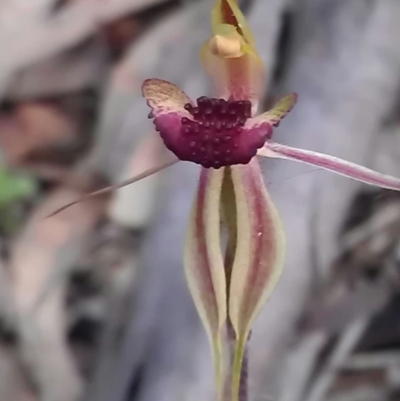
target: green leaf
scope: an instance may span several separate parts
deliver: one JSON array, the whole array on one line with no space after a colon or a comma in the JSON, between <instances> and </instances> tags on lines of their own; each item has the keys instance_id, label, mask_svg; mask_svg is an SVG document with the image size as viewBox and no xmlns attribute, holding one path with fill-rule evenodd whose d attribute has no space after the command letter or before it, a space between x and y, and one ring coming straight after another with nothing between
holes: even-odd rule
<instances>
[{"instance_id":1,"label":"green leaf","mask_svg":"<svg viewBox=\"0 0 400 401\"><path fill-rule=\"evenodd\" d=\"M36 184L33 178L27 175L20 174L12 172L6 168L2 167L4 168L0 168L0 207L4 207L9 205L14 202L21 200L26 199L34 195L37 189Z\"/></svg>"}]
</instances>

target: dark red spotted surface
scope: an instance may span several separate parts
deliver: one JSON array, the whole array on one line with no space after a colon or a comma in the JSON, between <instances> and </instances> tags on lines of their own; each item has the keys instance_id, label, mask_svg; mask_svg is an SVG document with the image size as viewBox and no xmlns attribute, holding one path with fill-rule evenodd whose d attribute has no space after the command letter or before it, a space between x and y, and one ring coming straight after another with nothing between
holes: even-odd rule
<instances>
[{"instance_id":1,"label":"dark red spotted surface","mask_svg":"<svg viewBox=\"0 0 400 401\"><path fill-rule=\"evenodd\" d=\"M238 164L246 164L256 155L257 151L272 134L272 127L268 123L257 126L245 125L251 115L251 102L247 100L239 101L200 97L195 105L188 102L185 106L188 115L184 117L174 113L165 114L155 118L155 124L166 146L181 160L193 162L207 168L218 168Z\"/></svg>"},{"instance_id":2,"label":"dark red spotted surface","mask_svg":"<svg viewBox=\"0 0 400 401\"><path fill-rule=\"evenodd\" d=\"M228 101L221 99L213 99L202 97L197 100L197 107L190 104L185 104L185 109L192 115L193 119L183 117L181 120L182 126L181 130L182 136L182 141L187 143L188 151L187 159L204 166L217 168L223 166L230 165L233 160L233 156L240 145L239 140L243 132L243 127L249 117L251 117L251 101Z\"/></svg>"}]
</instances>

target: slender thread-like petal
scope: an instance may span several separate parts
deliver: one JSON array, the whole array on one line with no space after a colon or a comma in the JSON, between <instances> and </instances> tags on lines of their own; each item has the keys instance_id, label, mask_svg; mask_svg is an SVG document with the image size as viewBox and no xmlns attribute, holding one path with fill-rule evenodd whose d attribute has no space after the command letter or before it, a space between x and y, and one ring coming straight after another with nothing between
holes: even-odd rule
<instances>
[{"instance_id":1,"label":"slender thread-like petal","mask_svg":"<svg viewBox=\"0 0 400 401\"><path fill-rule=\"evenodd\" d=\"M222 354L221 331L226 320L227 310L226 284L223 259L220 242L220 207L221 191L225 168L217 170L213 169L202 169L197 192L190 219L186 238L184 256L184 266L188 285L198 312L207 332L212 348L218 393L220 398L222 393Z\"/></svg>"},{"instance_id":2,"label":"slender thread-like petal","mask_svg":"<svg viewBox=\"0 0 400 401\"><path fill-rule=\"evenodd\" d=\"M133 177L114 185L102 188L102 189L89 193L76 200L65 205L51 213L47 218L51 217L65 210L70 207L79 203L85 201L94 197L110 193L124 187L132 184L148 177L180 161L179 159L173 158L161 163L138 174Z\"/></svg>"},{"instance_id":3,"label":"slender thread-like petal","mask_svg":"<svg viewBox=\"0 0 400 401\"><path fill-rule=\"evenodd\" d=\"M263 148L259 149L258 155L262 156L292 160L301 162L322 168L367 184L376 186L387 189L400 190L400 179L392 176L380 173L354 163L346 161L336 157L312 151L295 148L275 143L267 142Z\"/></svg>"},{"instance_id":4,"label":"slender thread-like petal","mask_svg":"<svg viewBox=\"0 0 400 401\"><path fill-rule=\"evenodd\" d=\"M236 347L232 373L232 398L236 401L239 387L241 366L245 346L252 322L270 295L282 271L285 249L285 238L278 214L266 190L257 160L253 159L247 166L231 166L231 173L236 202L237 224L237 233L236 253L233 263L231 280L229 290L229 317L236 334Z\"/></svg>"}]
</instances>

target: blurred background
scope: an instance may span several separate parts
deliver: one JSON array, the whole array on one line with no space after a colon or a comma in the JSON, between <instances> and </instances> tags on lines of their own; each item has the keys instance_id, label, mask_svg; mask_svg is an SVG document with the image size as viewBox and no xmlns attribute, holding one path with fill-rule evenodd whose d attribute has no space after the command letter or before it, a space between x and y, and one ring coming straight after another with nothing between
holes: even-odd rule
<instances>
[{"instance_id":1,"label":"blurred background","mask_svg":"<svg viewBox=\"0 0 400 401\"><path fill-rule=\"evenodd\" d=\"M81 203L49 219L44 218L56 209L88 192L132 176L157 163L166 152L147 117L149 111L140 93L141 82L154 76L176 83L193 98L213 91L198 61L198 48L209 37L210 0L0 0L0 401L159 401L214 400L213 375L207 341L185 285L181 259L184 231L198 175L198 167L184 162L120 191ZM280 160L262 162L266 182L280 212L287 232L288 248L286 268L275 293L256 322L250 344L249 396L252 401L400 401L400 196L394 192L379 190L312 168ZM269 77L262 106L266 110L282 93L299 92L299 103L274 133L277 142L329 153L400 177L400 1L394 0L247 0L240 3L248 18Z\"/></svg>"}]
</instances>

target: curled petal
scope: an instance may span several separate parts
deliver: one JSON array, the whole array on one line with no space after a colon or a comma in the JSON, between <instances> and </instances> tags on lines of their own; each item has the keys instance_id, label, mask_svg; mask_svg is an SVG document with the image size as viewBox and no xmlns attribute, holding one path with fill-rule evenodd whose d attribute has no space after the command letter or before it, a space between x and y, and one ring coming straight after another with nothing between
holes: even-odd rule
<instances>
[{"instance_id":1,"label":"curled petal","mask_svg":"<svg viewBox=\"0 0 400 401\"><path fill-rule=\"evenodd\" d=\"M282 119L289 113L295 104L297 100L297 94L293 93L283 97L275 104L273 108L262 114L256 117L252 118L248 120L247 125L250 125L256 127L268 125L268 124L277 127Z\"/></svg>"},{"instance_id":2,"label":"curled petal","mask_svg":"<svg viewBox=\"0 0 400 401\"><path fill-rule=\"evenodd\" d=\"M271 293L277 282L283 267L285 248L285 238L282 226L276 210L266 190L261 174L257 160L253 159L247 166L231 166L232 181L236 200L237 226L237 232L241 234L237 236L236 251L233 263L231 280L229 290L229 316L236 334L236 346L232 376L232 396L237 396L240 380L241 363L245 346L252 322Z\"/></svg>"},{"instance_id":3,"label":"curled petal","mask_svg":"<svg viewBox=\"0 0 400 401\"><path fill-rule=\"evenodd\" d=\"M148 79L143 83L142 90L143 95L146 99L148 104L152 110L149 117L154 118L154 123L156 128L163 140L167 148L174 152L180 158L182 158L180 154L181 122L183 117L189 118L191 117L187 110L184 109L185 104L192 104L190 98L176 86L166 81L158 79Z\"/></svg>"},{"instance_id":4,"label":"curled petal","mask_svg":"<svg viewBox=\"0 0 400 401\"><path fill-rule=\"evenodd\" d=\"M328 155L306 150L291 147L275 143L267 142L263 148L258 151L258 155L267 157L287 159L301 162L316 166L365 183L371 185L394 190L400 190L400 179L380 173L362 166Z\"/></svg>"},{"instance_id":5,"label":"curled petal","mask_svg":"<svg viewBox=\"0 0 400 401\"><path fill-rule=\"evenodd\" d=\"M215 367L217 386L221 396L222 386L222 362L221 339L221 330L226 320L226 284L223 258L220 243L220 203L222 186L225 168L217 170L213 169L202 169L197 192L190 219L185 243L184 260L185 273L190 291L201 319L204 325L212 347Z\"/></svg>"},{"instance_id":6,"label":"curled petal","mask_svg":"<svg viewBox=\"0 0 400 401\"><path fill-rule=\"evenodd\" d=\"M188 114L184 108L185 103L191 103L190 98L178 87L170 82L159 79L146 79L142 86L142 92L153 112L153 116L156 117L166 114L173 113L182 113L186 116Z\"/></svg>"}]
</instances>

